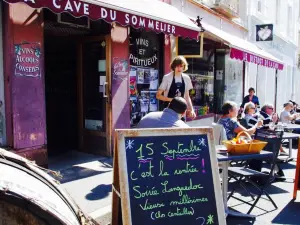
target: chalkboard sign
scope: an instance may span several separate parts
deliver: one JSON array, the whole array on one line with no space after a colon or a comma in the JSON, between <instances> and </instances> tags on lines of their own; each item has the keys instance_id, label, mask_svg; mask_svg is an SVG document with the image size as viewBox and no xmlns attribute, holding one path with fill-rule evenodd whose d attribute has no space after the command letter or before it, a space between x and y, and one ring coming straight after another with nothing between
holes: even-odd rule
<instances>
[{"instance_id":1,"label":"chalkboard sign","mask_svg":"<svg viewBox=\"0 0 300 225\"><path fill-rule=\"evenodd\" d=\"M185 129L122 130L116 130L116 151L118 167L119 187L123 220L123 224L133 225L137 225L141 224L146 225L154 224L159 225L165 225L169 224L176 225L188 224L191 225L212 224L216 225L221 224L226 224L217 164L215 149L213 145L212 134L212 128L189 128ZM114 186L116 181L114 178Z\"/></svg>"},{"instance_id":2,"label":"chalkboard sign","mask_svg":"<svg viewBox=\"0 0 300 225\"><path fill-rule=\"evenodd\" d=\"M177 55L181 55L187 58L202 58L203 54L203 33L202 33L198 41L197 40L179 37L177 39Z\"/></svg>"}]
</instances>

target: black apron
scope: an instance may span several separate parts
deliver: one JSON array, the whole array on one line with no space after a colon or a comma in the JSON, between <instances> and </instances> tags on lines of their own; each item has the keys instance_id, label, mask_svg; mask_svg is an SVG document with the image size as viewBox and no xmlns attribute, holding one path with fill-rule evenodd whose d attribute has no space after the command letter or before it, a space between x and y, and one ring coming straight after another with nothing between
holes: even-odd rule
<instances>
[{"instance_id":1,"label":"black apron","mask_svg":"<svg viewBox=\"0 0 300 225\"><path fill-rule=\"evenodd\" d=\"M181 74L181 80L182 82L175 83L175 75L173 75L173 78L172 83L169 90L168 95L167 97L169 98L180 97L184 98L185 90L185 83L183 78ZM165 103L164 101L164 107L167 108L169 103L171 103L166 101Z\"/></svg>"}]
</instances>

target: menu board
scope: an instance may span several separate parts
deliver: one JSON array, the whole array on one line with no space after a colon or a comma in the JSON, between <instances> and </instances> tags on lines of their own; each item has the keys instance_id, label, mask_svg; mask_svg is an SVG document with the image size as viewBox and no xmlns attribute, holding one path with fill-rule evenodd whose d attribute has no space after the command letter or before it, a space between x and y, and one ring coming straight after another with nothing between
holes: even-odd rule
<instances>
[{"instance_id":1,"label":"menu board","mask_svg":"<svg viewBox=\"0 0 300 225\"><path fill-rule=\"evenodd\" d=\"M177 55L182 55L186 57L186 58L190 57L195 58L202 58L203 54L203 35L202 33L199 39L199 40L190 39L186 38L178 37L177 42Z\"/></svg>"},{"instance_id":2,"label":"menu board","mask_svg":"<svg viewBox=\"0 0 300 225\"><path fill-rule=\"evenodd\" d=\"M140 224L147 225L154 224L158 225L207 224L226 224L225 215L221 194L221 188L219 179L216 155L212 140L208 138L213 136L208 134L212 132L211 128L202 129L200 128L188 128L186 129L170 129L136 130L123 130L117 131L118 140L117 149L118 164L120 180L120 188L123 218L123 224L129 224L136 225Z\"/></svg>"}]
</instances>

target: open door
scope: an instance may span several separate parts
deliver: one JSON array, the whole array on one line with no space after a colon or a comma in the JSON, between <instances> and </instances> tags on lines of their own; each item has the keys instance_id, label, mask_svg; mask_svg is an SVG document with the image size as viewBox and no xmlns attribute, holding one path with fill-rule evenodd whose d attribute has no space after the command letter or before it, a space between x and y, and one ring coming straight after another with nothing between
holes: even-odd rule
<instances>
[{"instance_id":1,"label":"open door","mask_svg":"<svg viewBox=\"0 0 300 225\"><path fill-rule=\"evenodd\" d=\"M82 39L78 42L78 79L79 119L79 145L81 151L106 156L111 156L111 104L110 71L109 67L110 63L110 39L109 35L104 37L89 37Z\"/></svg>"}]
</instances>

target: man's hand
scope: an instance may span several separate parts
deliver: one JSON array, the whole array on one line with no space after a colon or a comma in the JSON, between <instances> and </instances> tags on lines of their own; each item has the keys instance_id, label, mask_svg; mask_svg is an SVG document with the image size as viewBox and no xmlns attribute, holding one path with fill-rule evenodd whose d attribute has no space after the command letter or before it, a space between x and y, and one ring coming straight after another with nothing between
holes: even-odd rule
<instances>
[{"instance_id":1,"label":"man's hand","mask_svg":"<svg viewBox=\"0 0 300 225\"><path fill-rule=\"evenodd\" d=\"M194 110L192 111L188 111L187 113L187 117L192 118L190 119L195 119L196 117L195 111Z\"/></svg>"},{"instance_id":2,"label":"man's hand","mask_svg":"<svg viewBox=\"0 0 300 225\"><path fill-rule=\"evenodd\" d=\"M278 117L276 113L275 112L272 116L272 120L274 123L278 121Z\"/></svg>"},{"instance_id":3,"label":"man's hand","mask_svg":"<svg viewBox=\"0 0 300 225\"><path fill-rule=\"evenodd\" d=\"M261 127L263 124L263 120L259 120L257 123L257 127Z\"/></svg>"}]
</instances>

